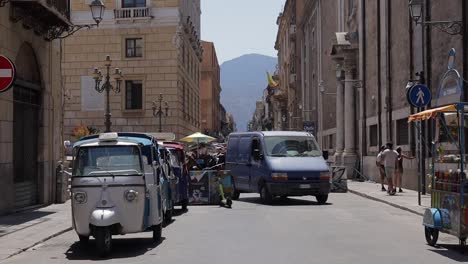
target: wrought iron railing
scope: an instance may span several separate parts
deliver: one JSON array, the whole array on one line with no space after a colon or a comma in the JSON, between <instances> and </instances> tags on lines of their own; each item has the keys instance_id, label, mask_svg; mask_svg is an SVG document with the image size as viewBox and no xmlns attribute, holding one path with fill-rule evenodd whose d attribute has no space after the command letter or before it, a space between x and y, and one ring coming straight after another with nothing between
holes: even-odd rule
<instances>
[{"instance_id":1,"label":"wrought iron railing","mask_svg":"<svg viewBox=\"0 0 468 264\"><path fill-rule=\"evenodd\" d=\"M65 16L69 19L70 19L70 0L46 0L47 4L51 7L55 8L56 10Z\"/></svg>"}]
</instances>

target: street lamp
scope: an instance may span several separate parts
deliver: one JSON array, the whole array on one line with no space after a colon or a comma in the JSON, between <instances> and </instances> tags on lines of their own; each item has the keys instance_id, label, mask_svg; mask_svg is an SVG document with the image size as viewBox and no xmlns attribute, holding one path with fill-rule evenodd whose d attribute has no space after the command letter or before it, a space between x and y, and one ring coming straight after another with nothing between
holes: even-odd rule
<instances>
[{"instance_id":1,"label":"street lamp","mask_svg":"<svg viewBox=\"0 0 468 264\"><path fill-rule=\"evenodd\" d=\"M410 15L417 25L429 26L433 26L444 32L448 34L453 35L463 34L463 22L458 20L456 21L424 21L423 15L424 13L424 0L410 0L409 7Z\"/></svg>"},{"instance_id":2,"label":"street lamp","mask_svg":"<svg viewBox=\"0 0 468 264\"><path fill-rule=\"evenodd\" d=\"M110 55L106 55L106 61L105 65L106 69L106 74L104 77L98 67L94 68L93 77L95 81L95 90L101 93L106 92L106 103L105 124L106 128L105 132L111 132L110 128L112 124L111 119L110 121L111 116L110 109L110 91L112 90L119 94L123 77L122 72L119 68L115 68L114 72L112 75L116 82L116 86L115 87L111 84L110 80L111 76L110 70L112 61L111 60ZM103 78L105 78L105 82L101 85Z\"/></svg>"},{"instance_id":3,"label":"street lamp","mask_svg":"<svg viewBox=\"0 0 468 264\"><path fill-rule=\"evenodd\" d=\"M101 0L95 0L88 6L90 7L93 19L96 23L97 27L101 21L102 21L105 9L105 6Z\"/></svg>"},{"instance_id":4,"label":"street lamp","mask_svg":"<svg viewBox=\"0 0 468 264\"><path fill-rule=\"evenodd\" d=\"M423 1L421 0L411 0L409 4L410 12L412 19L418 24L419 21L422 16L423 8Z\"/></svg>"},{"instance_id":5,"label":"street lamp","mask_svg":"<svg viewBox=\"0 0 468 264\"><path fill-rule=\"evenodd\" d=\"M158 103L159 101L159 106L156 105L158 104L154 101L152 102L153 106L152 105L153 115L155 117L159 117L159 132L162 132L162 117L164 113L166 118L168 115L169 105L168 107L168 102L166 101L163 102L163 95L161 93L159 96ZM165 112L163 112L163 104L164 102L164 108Z\"/></svg>"}]
</instances>

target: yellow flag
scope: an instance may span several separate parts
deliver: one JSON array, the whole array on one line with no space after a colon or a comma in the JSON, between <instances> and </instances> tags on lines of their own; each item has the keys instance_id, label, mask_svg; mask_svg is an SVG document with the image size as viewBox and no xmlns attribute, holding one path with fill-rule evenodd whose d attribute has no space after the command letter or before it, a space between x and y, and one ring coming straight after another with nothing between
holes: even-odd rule
<instances>
[{"instance_id":1,"label":"yellow flag","mask_svg":"<svg viewBox=\"0 0 468 264\"><path fill-rule=\"evenodd\" d=\"M270 74L271 73L267 72L268 83L270 87L276 87L280 84L278 82L274 81L274 80Z\"/></svg>"}]
</instances>

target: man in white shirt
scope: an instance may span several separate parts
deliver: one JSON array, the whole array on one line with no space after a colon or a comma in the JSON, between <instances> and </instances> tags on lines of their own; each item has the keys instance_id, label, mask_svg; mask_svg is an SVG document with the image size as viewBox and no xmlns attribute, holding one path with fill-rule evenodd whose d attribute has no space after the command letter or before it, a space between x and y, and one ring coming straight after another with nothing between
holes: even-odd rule
<instances>
[{"instance_id":1,"label":"man in white shirt","mask_svg":"<svg viewBox=\"0 0 468 264\"><path fill-rule=\"evenodd\" d=\"M393 149L393 144L391 143L387 143L387 149L381 153L381 163L383 163L385 168L385 173L387 178L388 184L388 191L387 191L390 195L394 195L396 193L396 189L393 188L393 177L395 173L396 162L397 162L398 157L398 153L394 150Z\"/></svg>"},{"instance_id":2,"label":"man in white shirt","mask_svg":"<svg viewBox=\"0 0 468 264\"><path fill-rule=\"evenodd\" d=\"M376 159L376 165L378 169L380 175L381 183L381 191L386 191L384 184L386 176L385 175L385 168L383 163L382 162L382 154L385 149L386 149L385 145L382 145Z\"/></svg>"}]
</instances>

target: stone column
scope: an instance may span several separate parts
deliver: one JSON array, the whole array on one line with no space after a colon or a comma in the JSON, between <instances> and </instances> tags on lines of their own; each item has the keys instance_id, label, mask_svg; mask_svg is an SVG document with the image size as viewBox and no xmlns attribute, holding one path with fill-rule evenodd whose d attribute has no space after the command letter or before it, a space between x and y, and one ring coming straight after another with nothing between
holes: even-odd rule
<instances>
[{"instance_id":1,"label":"stone column","mask_svg":"<svg viewBox=\"0 0 468 264\"><path fill-rule=\"evenodd\" d=\"M336 75L337 79L336 94L336 142L335 163L338 165L342 165L342 156L344 148L344 130L345 126L344 121L344 91L342 74L343 68L343 58L338 58L333 60L336 62Z\"/></svg>"},{"instance_id":2,"label":"stone column","mask_svg":"<svg viewBox=\"0 0 468 264\"><path fill-rule=\"evenodd\" d=\"M343 162L347 169L347 174L349 179L352 176L355 163L357 159L356 146L356 117L355 82L356 63L355 58L355 53L351 51L348 51L345 56L344 67L345 72L344 89L344 101L345 117L344 124L346 132L345 135L345 146L343 154Z\"/></svg>"}]
</instances>

